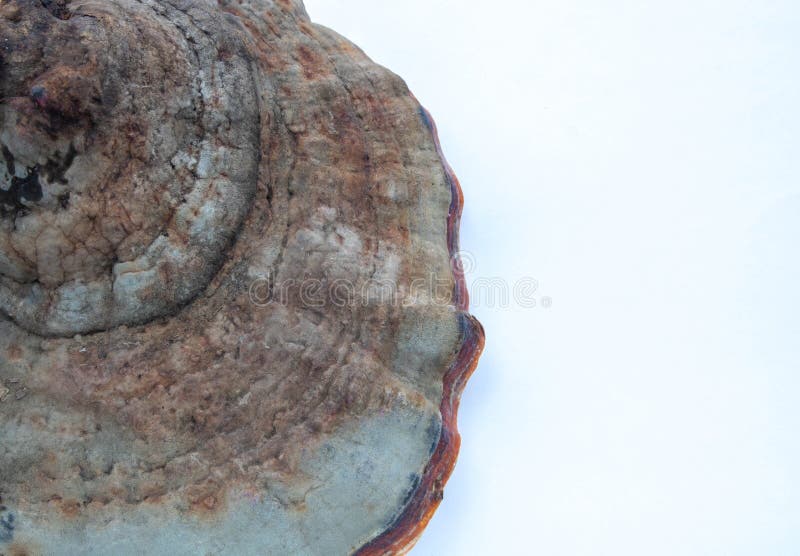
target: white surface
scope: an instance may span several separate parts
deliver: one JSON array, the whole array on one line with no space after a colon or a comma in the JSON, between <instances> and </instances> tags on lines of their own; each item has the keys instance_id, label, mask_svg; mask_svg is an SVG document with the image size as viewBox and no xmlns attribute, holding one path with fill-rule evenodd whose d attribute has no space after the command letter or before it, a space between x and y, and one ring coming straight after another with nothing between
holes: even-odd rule
<instances>
[{"instance_id":1,"label":"white surface","mask_svg":"<svg viewBox=\"0 0 800 556\"><path fill-rule=\"evenodd\" d=\"M376 60L404 77L438 122L446 154L461 179L467 197L461 245L477 262L470 279L500 277L511 285L527 275L540 281L539 295L552 297L552 308L489 307L484 298L473 309L487 328L487 350L463 400L459 424L464 438L461 457L442 506L413 555L432 555L794 555L800 553L800 188L800 8L792 1L582 1L306 0L310 16L355 41Z\"/></svg>"}]
</instances>

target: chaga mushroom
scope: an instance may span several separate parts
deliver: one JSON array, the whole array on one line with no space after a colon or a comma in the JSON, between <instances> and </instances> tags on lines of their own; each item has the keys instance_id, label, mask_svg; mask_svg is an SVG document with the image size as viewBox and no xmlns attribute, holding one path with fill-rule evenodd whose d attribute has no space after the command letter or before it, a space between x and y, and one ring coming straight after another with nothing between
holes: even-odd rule
<instances>
[{"instance_id":1,"label":"chaga mushroom","mask_svg":"<svg viewBox=\"0 0 800 556\"><path fill-rule=\"evenodd\" d=\"M438 505L459 445L455 419L459 396L483 346L483 331L468 313L468 299L456 252L462 192L442 155L431 118L397 76L371 62L360 50L328 29L312 24L299 0L5 0L0 3L0 505L0 552L55 555L310 554L395 554L409 549Z\"/></svg>"}]
</instances>

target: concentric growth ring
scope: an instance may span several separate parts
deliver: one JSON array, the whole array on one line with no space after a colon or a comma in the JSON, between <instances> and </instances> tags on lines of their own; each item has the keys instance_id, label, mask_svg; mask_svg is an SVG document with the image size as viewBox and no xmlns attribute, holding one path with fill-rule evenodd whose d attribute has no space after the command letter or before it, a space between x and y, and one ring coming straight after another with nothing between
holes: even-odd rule
<instances>
[{"instance_id":1,"label":"concentric growth ring","mask_svg":"<svg viewBox=\"0 0 800 556\"><path fill-rule=\"evenodd\" d=\"M124 12L118 2L84 2L74 13L46 8L57 3L31 2L18 15L0 20L2 65L27 69L10 75L0 67L0 253L0 310L25 329L43 336L69 336L144 322L169 314L195 297L216 274L251 204L256 187L260 138L259 111L251 70L238 35L194 7L184 12L163 3L125 3Z\"/></svg>"}]
</instances>

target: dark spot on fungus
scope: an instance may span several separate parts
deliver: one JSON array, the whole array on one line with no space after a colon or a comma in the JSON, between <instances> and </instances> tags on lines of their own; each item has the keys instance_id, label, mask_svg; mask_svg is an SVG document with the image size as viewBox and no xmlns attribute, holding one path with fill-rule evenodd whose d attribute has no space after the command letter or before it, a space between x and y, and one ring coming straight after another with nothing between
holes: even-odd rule
<instances>
[{"instance_id":1,"label":"dark spot on fungus","mask_svg":"<svg viewBox=\"0 0 800 556\"><path fill-rule=\"evenodd\" d=\"M15 527L15 515L9 511L5 516L5 506L3 509L0 513L0 542L11 542L13 539Z\"/></svg>"},{"instance_id":2,"label":"dark spot on fungus","mask_svg":"<svg viewBox=\"0 0 800 556\"><path fill-rule=\"evenodd\" d=\"M427 129L431 132L433 132L433 124L427 112L424 108L420 108L419 113L422 120Z\"/></svg>"},{"instance_id":3,"label":"dark spot on fungus","mask_svg":"<svg viewBox=\"0 0 800 556\"><path fill-rule=\"evenodd\" d=\"M44 109L47 98L46 90L41 86L37 86L32 87L30 93L30 97L36 105L40 108Z\"/></svg>"},{"instance_id":4,"label":"dark spot on fungus","mask_svg":"<svg viewBox=\"0 0 800 556\"><path fill-rule=\"evenodd\" d=\"M2 152L4 160L10 179L8 190L0 188L0 215L11 213L15 214L28 210L24 202L36 202L41 200L43 195L41 185L39 181L39 173L40 169L38 165L26 169L26 175L22 177L15 176L16 166L13 154L3 145Z\"/></svg>"},{"instance_id":5,"label":"dark spot on fungus","mask_svg":"<svg viewBox=\"0 0 800 556\"><path fill-rule=\"evenodd\" d=\"M12 154L4 144L2 150L2 154L6 165L8 170L8 175L14 175L15 171L15 162L14 158Z\"/></svg>"},{"instance_id":6,"label":"dark spot on fungus","mask_svg":"<svg viewBox=\"0 0 800 556\"><path fill-rule=\"evenodd\" d=\"M56 182L67 185L68 181L65 175L66 171L70 168L77 154L75 147L71 144L63 160L57 155L47 161L42 168L42 172L47 181L52 183Z\"/></svg>"},{"instance_id":7,"label":"dark spot on fungus","mask_svg":"<svg viewBox=\"0 0 800 556\"><path fill-rule=\"evenodd\" d=\"M62 20L70 20L71 14L67 8L70 0L40 0L42 6L50 12L55 17Z\"/></svg>"}]
</instances>

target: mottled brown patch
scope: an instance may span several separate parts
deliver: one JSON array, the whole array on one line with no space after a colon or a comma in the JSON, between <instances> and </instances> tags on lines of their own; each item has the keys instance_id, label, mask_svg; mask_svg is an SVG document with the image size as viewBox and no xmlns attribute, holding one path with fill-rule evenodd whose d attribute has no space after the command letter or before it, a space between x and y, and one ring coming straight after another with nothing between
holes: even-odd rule
<instances>
[{"instance_id":1,"label":"mottled brown patch","mask_svg":"<svg viewBox=\"0 0 800 556\"><path fill-rule=\"evenodd\" d=\"M78 500L72 499L68 499L66 500L61 500L57 502L57 506L62 515L68 519L72 519L76 518L80 515L81 509L81 504Z\"/></svg>"},{"instance_id":2,"label":"mottled brown patch","mask_svg":"<svg viewBox=\"0 0 800 556\"><path fill-rule=\"evenodd\" d=\"M29 547L19 543L13 543L7 549L7 556L44 556L42 552L33 549ZM0 556L5 556L5 553L0 553Z\"/></svg>"},{"instance_id":3,"label":"mottled brown patch","mask_svg":"<svg viewBox=\"0 0 800 556\"><path fill-rule=\"evenodd\" d=\"M190 511L195 517L204 518L213 518L225 509L225 490L215 483L206 483L201 485L197 485L191 488L187 492L187 500L190 506Z\"/></svg>"},{"instance_id":4,"label":"mottled brown patch","mask_svg":"<svg viewBox=\"0 0 800 556\"><path fill-rule=\"evenodd\" d=\"M97 75L96 70L90 63L83 67L58 66L37 77L32 83L32 87L39 87L43 88L42 97L39 103L43 109L53 112L60 117L72 120L84 116L88 111L91 104L99 99L100 93L100 86L96 79Z\"/></svg>"},{"instance_id":5,"label":"mottled brown patch","mask_svg":"<svg viewBox=\"0 0 800 556\"><path fill-rule=\"evenodd\" d=\"M19 360L22 356L23 352L21 348L18 344L12 344L7 348L6 352L6 356L9 361L15 361Z\"/></svg>"},{"instance_id":6,"label":"mottled brown patch","mask_svg":"<svg viewBox=\"0 0 800 556\"><path fill-rule=\"evenodd\" d=\"M1 17L11 22L15 23L19 21L21 16L21 7L15 2L13 1L4 2L0 7L0 17Z\"/></svg>"},{"instance_id":7,"label":"mottled brown patch","mask_svg":"<svg viewBox=\"0 0 800 556\"><path fill-rule=\"evenodd\" d=\"M315 52L305 45L301 45L298 49L298 58L302 65L305 77L312 80L314 77L322 74L322 66L324 62L322 58Z\"/></svg>"}]
</instances>

